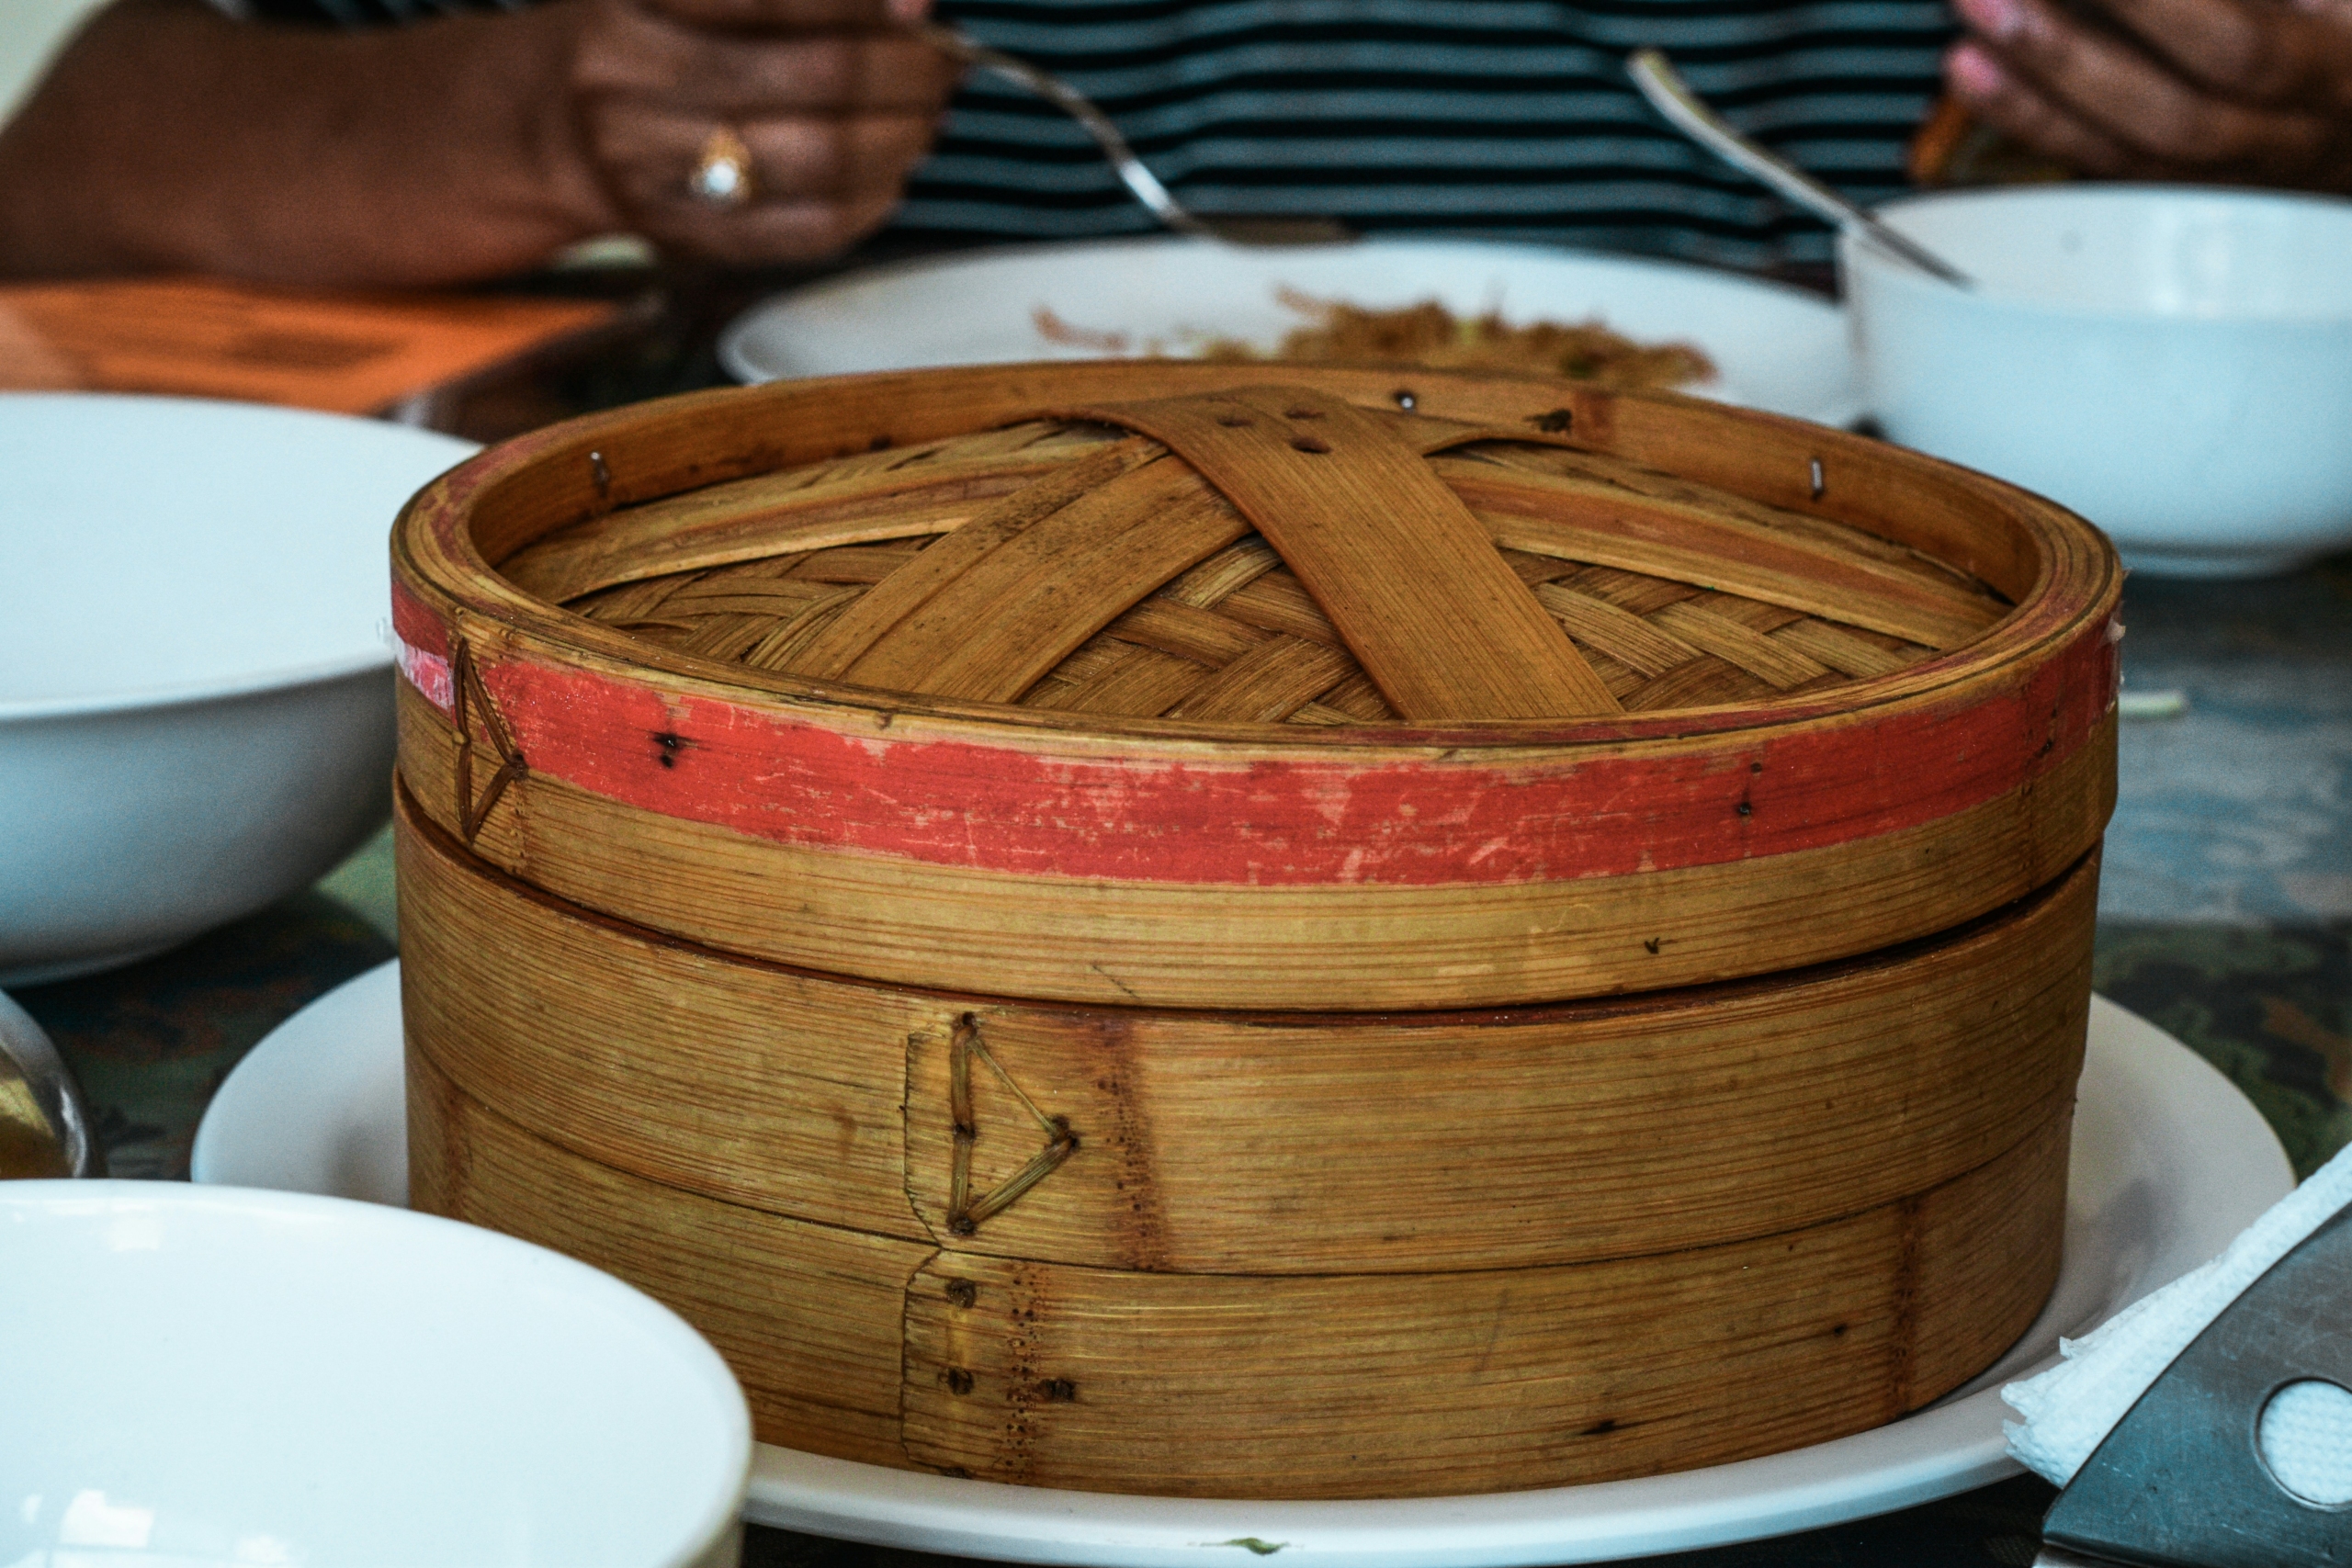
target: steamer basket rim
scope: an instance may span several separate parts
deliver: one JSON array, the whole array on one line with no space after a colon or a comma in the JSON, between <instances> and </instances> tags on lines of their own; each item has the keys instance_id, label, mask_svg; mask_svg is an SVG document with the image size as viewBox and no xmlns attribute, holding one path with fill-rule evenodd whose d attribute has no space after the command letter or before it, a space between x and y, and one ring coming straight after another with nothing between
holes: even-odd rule
<instances>
[{"instance_id":1,"label":"steamer basket rim","mask_svg":"<svg viewBox=\"0 0 2352 1568\"><path fill-rule=\"evenodd\" d=\"M2114 638L2122 569L2105 536L2076 514L2018 486L1860 434L1670 392L1602 392L1533 376L1413 372L1418 393L1516 391L1573 411L1575 428L1612 432L1628 423L1679 421L1728 446L1736 437L1769 440L1911 480L1963 502L2036 547L2037 573L2007 613L1974 639L1891 674L1859 679L1816 697L1689 707L1626 716L1319 727L1127 717L952 699L770 673L736 663L675 652L543 601L510 584L478 546L470 520L527 478L567 459L584 474L617 441L672 435L716 408L765 402L774 421L854 396L888 404L893 393L1038 377L1037 405L1102 393L1120 374L1203 389L1266 380L1272 366L1133 361L878 372L691 392L578 417L490 447L432 481L401 509L391 532L394 581L450 626L477 623L566 662L605 666L693 695L807 718L1001 737L1014 731L1065 740L1206 748L1218 756L1369 757L1474 751L1484 761L1579 748L1651 747L1732 735L1769 736L1955 699L1961 688L2061 649L2093 627ZM695 469L608 503L631 504L828 456L783 458L758 450L719 470ZM1396 369L1285 367L1280 372L1356 394L1405 374ZM985 415L911 441L1006 423ZM1620 456L1603 434L1590 449Z\"/></svg>"}]
</instances>

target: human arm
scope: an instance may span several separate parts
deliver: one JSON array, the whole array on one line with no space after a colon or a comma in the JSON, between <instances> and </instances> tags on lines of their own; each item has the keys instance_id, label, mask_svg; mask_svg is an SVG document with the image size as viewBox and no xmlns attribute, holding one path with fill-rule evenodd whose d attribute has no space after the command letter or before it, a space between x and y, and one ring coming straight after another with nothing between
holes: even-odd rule
<instances>
[{"instance_id":1,"label":"human arm","mask_svg":"<svg viewBox=\"0 0 2352 1568\"><path fill-rule=\"evenodd\" d=\"M954 73L934 51L891 30L883 0L564 0L515 12L445 17L407 27L348 30L239 24L197 0L120 0L83 29L0 137L0 271L27 276L184 269L300 284L400 285L460 282L537 265L570 242L616 231L639 231L669 248L737 265L805 258L839 248L882 221L928 141ZM751 148L757 199L732 210L695 200L684 185L705 139L725 124Z\"/></svg>"}]
</instances>

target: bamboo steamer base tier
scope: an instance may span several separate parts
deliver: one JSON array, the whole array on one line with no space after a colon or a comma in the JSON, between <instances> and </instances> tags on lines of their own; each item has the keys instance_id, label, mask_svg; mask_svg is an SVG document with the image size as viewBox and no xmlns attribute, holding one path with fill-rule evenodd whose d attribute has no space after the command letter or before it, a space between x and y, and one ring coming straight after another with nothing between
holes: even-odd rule
<instances>
[{"instance_id":1,"label":"bamboo steamer base tier","mask_svg":"<svg viewBox=\"0 0 2352 1568\"><path fill-rule=\"evenodd\" d=\"M714 1340L747 1387L763 1440L864 1461L1054 1487L1223 1496L1404 1496L1578 1483L1729 1461L1861 1431L1929 1402L1983 1369L2027 1327L2056 1279L2072 1093L2084 1038L2095 858L2026 901L1942 939L1760 982L1559 1007L1405 1015L1295 1015L1085 1009L876 984L740 958L584 910L505 876L430 823L402 790L399 811L414 1201L571 1252L667 1301Z\"/></svg>"}]
</instances>

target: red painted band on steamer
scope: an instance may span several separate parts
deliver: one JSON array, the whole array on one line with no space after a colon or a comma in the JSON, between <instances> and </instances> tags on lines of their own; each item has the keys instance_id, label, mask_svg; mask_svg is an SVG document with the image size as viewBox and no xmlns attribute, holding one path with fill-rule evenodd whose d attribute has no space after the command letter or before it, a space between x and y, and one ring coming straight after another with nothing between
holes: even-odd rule
<instances>
[{"instance_id":1,"label":"red painted band on steamer","mask_svg":"<svg viewBox=\"0 0 2352 1568\"><path fill-rule=\"evenodd\" d=\"M1001 873L1136 882L1272 886L1505 884L1631 874L1814 850L1918 826L1996 797L2060 764L2092 735L2111 701L2115 657L2103 626L2092 625L2025 682L1964 706L1914 705L1863 721L1776 737L1730 732L1719 748L1659 756L1563 755L1537 761L1311 758L1220 761L1100 755L1027 730L999 743L851 732L720 699L657 691L593 671L513 656L477 667L531 770L631 807L782 843ZM395 591L401 670L436 707L449 711L447 628L407 590Z\"/></svg>"}]
</instances>

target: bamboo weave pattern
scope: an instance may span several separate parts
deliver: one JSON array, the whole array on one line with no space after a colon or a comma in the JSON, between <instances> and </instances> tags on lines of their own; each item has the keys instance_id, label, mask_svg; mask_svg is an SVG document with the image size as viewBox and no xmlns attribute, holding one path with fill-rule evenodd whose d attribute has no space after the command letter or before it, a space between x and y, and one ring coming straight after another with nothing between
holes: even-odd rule
<instances>
[{"instance_id":1,"label":"bamboo weave pattern","mask_svg":"<svg viewBox=\"0 0 2352 1568\"><path fill-rule=\"evenodd\" d=\"M582 522L531 546L501 569L526 591L681 653L788 674L1089 714L1309 726L1395 725L1402 716L1299 577L1225 498L1159 443L1088 420L1045 420L720 484ZM1633 714L1803 696L1900 671L1970 640L2007 609L1993 589L1870 534L1594 454L1502 438L1454 446L1427 461L1489 530L1501 561L1559 626L1617 706ZM1472 432L1400 414L1393 423L1423 450Z\"/></svg>"}]
</instances>

